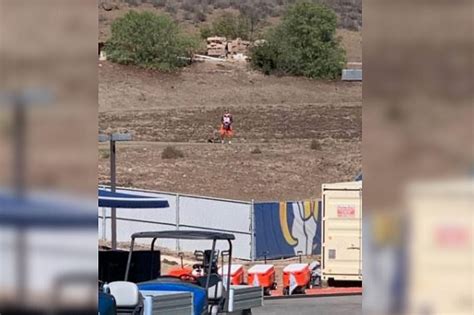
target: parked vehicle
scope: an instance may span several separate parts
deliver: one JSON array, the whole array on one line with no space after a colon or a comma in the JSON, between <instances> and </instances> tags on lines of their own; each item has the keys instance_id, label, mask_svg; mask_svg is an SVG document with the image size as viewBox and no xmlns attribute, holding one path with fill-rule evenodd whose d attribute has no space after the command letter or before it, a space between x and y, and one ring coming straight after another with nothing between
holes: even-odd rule
<instances>
[{"instance_id":1,"label":"parked vehicle","mask_svg":"<svg viewBox=\"0 0 474 315\"><path fill-rule=\"evenodd\" d=\"M123 311L127 314L153 314L160 308L159 314L192 314L196 315L209 314L251 314L251 308L263 305L263 293L261 288L243 285L233 285L231 281L231 264L226 264L227 270L221 276L218 272L218 255L216 249L216 241L225 241L228 245L229 262L232 258L232 242L235 238L233 234L198 231L174 231L146 232L134 233L131 238L131 244L126 267L124 281L115 281L103 286L115 297L118 313ZM212 244L211 249L203 251L202 260L194 266L202 272L198 274L185 274L177 276L169 275L163 275L138 283L131 282L133 267L134 246L137 239L151 239L151 252L154 252L155 242L160 239L211 240ZM154 262L150 261L150 268L153 269Z\"/></svg>"}]
</instances>

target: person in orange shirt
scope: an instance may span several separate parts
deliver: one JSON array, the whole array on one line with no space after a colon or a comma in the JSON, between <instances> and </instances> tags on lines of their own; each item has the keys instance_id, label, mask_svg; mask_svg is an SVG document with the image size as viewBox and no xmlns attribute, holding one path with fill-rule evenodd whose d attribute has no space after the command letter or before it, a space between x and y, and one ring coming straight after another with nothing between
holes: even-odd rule
<instances>
[{"instance_id":1,"label":"person in orange shirt","mask_svg":"<svg viewBox=\"0 0 474 315\"><path fill-rule=\"evenodd\" d=\"M230 111L226 111L221 118L221 125L220 130L221 142L225 144L226 137L228 140L229 145L233 136L233 130L232 126L233 122L233 116L228 112Z\"/></svg>"}]
</instances>

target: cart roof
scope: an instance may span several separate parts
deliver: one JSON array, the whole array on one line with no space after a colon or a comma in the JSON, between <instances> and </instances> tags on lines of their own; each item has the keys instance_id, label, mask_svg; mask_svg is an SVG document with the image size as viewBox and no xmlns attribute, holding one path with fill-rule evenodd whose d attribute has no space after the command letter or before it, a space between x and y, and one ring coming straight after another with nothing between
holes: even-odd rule
<instances>
[{"instance_id":1,"label":"cart roof","mask_svg":"<svg viewBox=\"0 0 474 315\"><path fill-rule=\"evenodd\" d=\"M98 201L99 207L118 208L128 208L147 209L164 208L168 208L169 204L167 200L160 198L153 197L140 195L132 191L128 192L114 192L107 190L103 188L98 188Z\"/></svg>"},{"instance_id":2,"label":"cart roof","mask_svg":"<svg viewBox=\"0 0 474 315\"><path fill-rule=\"evenodd\" d=\"M180 231L173 230L169 231L156 231L140 232L132 234L132 239L139 238L156 238L177 239L200 240L234 240L235 236L229 233L211 232L206 231L192 230Z\"/></svg>"},{"instance_id":3,"label":"cart roof","mask_svg":"<svg viewBox=\"0 0 474 315\"><path fill-rule=\"evenodd\" d=\"M10 192L0 191L0 226L7 226L36 228L41 227L45 228L52 227L78 227L97 228L97 209L94 202L69 199L67 196L45 196L42 194L37 194L31 193L21 197L16 196Z\"/></svg>"}]
</instances>

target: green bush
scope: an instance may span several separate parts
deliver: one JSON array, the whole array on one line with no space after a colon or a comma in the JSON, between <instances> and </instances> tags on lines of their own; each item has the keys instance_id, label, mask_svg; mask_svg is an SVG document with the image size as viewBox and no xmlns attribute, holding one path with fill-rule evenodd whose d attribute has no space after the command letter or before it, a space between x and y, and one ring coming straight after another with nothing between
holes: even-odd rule
<instances>
[{"instance_id":1,"label":"green bush","mask_svg":"<svg viewBox=\"0 0 474 315\"><path fill-rule=\"evenodd\" d=\"M280 24L267 32L264 43L257 45L251 49L251 62L253 67L261 70L267 74L285 74L322 79L337 79L340 75L345 63L345 52L336 36L337 18L335 12L325 6L306 1L301 1L289 7L284 14Z\"/></svg>"},{"instance_id":2,"label":"green bush","mask_svg":"<svg viewBox=\"0 0 474 315\"><path fill-rule=\"evenodd\" d=\"M111 38L107 42L105 47L108 58L113 62L124 64L132 64L151 69L156 69L164 71L171 71L189 64L187 58L191 56L198 44L197 40L183 34L177 24L169 17L165 15L157 15L151 12L144 12L140 13L131 11L122 17L115 20L111 27Z\"/></svg>"},{"instance_id":3,"label":"green bush","mask_svg":"<svg viewBox=\"0 0 474 315\"><path fill-rule=\"evenodd\" d=\"M249 40L251 36L250 25L248 20L244 16L230 13L224 13L213 21L212 25L205 25L200 29L201 37L206 38L210 36L222 36L228 39L233 39L240 38L245 40Z\"/></svg>"},{"instance_id":4,"label":"green bush","mask_svg":"<svg viewBox=\"0 0 474 315\"><path fill-rule=\"evenodd\" d=\"M206 38L213 36L214 31L213 33L212 27L207 24L205 24L200 27L200 36L204 39L208 39Z\"/></svg>"}]
</instances>

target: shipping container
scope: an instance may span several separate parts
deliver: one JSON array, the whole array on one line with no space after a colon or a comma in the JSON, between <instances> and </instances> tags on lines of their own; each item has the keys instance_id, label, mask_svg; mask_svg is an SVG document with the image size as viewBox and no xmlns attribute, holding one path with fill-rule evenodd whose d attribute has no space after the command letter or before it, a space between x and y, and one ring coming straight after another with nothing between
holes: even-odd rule
<instances>
[{"instance_id":1,"label":"shipping container","mask_svg":"<svg viewBox=\"0 0 474 315\"><path fill-rule=\"evenodd\" d=\"M326 184L322 184L322 280L341 280L362 281L362 181L349 182Z\"/></svg>"},{"instance_id":2,"label":"shipping container","mask_svg":"<svg viewBox=\"0 0 474 315\"><path fill-rule=\"evenodd\" d=\"M407 255L407 269L405 273L407 290L406 295L407 314L451 314L462 315L473 314L474 288L473 264L474 260L474 213L473 209L474 199L474 179L446 181L413 183L409 185L405 197L407 208L406 212L409 239L404 243L408 246Z\"/></svg>"}]
</instances>

